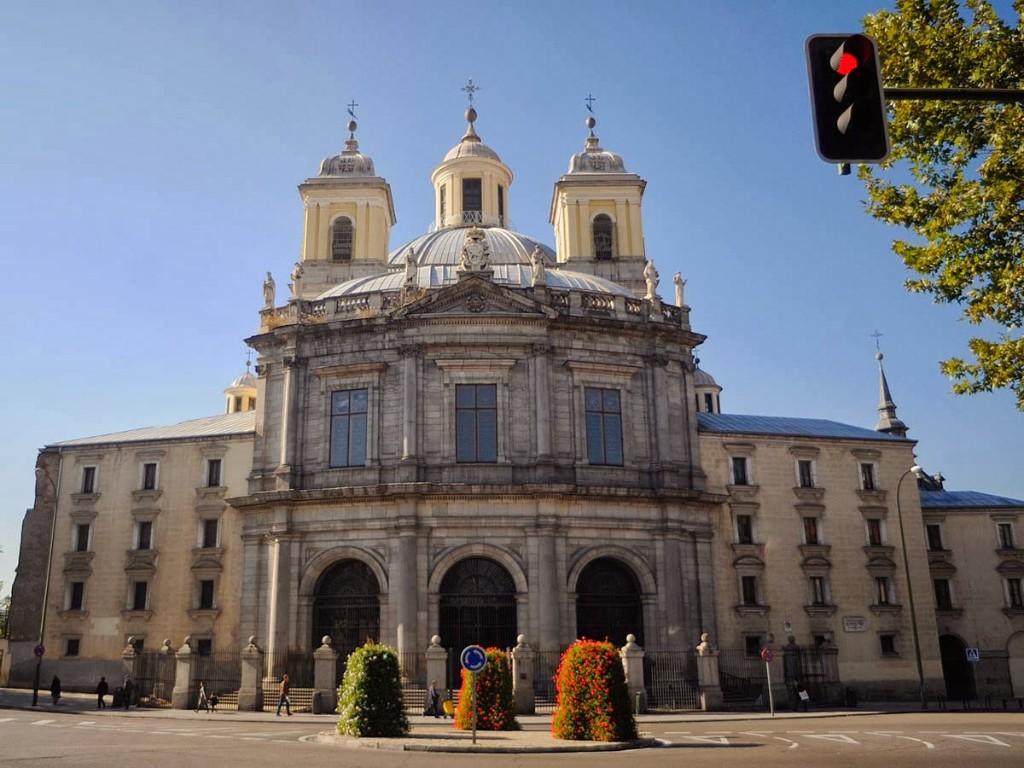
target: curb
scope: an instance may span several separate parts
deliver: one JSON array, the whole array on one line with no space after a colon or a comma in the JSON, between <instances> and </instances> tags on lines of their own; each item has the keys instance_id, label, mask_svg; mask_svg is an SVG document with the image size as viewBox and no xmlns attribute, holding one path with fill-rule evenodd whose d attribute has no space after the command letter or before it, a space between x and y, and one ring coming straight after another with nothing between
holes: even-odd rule
<instances>
[{"instance_id":1,"label":"curb","mask_svg":"<svg viewBox=\"0 0 1024 768\"><path fill-rule=\"evenodd\" d=\"M625 742L600 742L574 743L570 742L563 745L540 746L520 745L497 746L481 745L436 745L368 740L341 736L328 732L322 732L315 735L301 737L300 741L350 749L372 749L386 751L406 752L520 754L603 752L609 752L642 749L662 746L661 740L654 738L642 738Z\"/></svg>"}]
</instances>

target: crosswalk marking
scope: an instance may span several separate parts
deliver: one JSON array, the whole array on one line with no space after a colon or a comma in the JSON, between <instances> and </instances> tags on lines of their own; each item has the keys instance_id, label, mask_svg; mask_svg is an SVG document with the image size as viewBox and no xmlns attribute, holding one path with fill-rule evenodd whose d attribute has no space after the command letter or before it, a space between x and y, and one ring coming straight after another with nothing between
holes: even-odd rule
<instances>
[{"instance_id":1,"label":"crosswalk marking","mask_svg":"<svg viewBox=\"0 0 1024 768\"><path fill-rule=\"evenodd\" d=\"M986 734L964 734L960 735L950 734L945 734L949 737L986 744L990 744L994 746L1010 747L1010 745L1001 740Z\"/></svg>"},{"instance_id":2,"label":"crosswalk marking","mask_svg":"<svg viewBox=\"0 0 1024 768\"><path fill-rule=\"evenodd\" d=\"M702 742L716 744L729 745L729 742L727 738L722 736L688 736L689 739Z\"/></svg>"},{"instance_id":3,"label":"crosswalk marking","mask_svg":"<svg viewBox=\"0 0 1024 768\"><path fill-rule=\"evenodd\" d=\"M836 733L829 733L831 734L811 735L807 736L807 738L821 739L840 743L859 744L861 743L844 734Z\"/></svg>"},{"instance_id":4,"label":"crosswalk marking","mask_svg":"<svg viewBox=\"0 0 1024 768\"><path fill-rule=\"evenodd\" d=\"M933 743L913 737L898 735L900 732L872 731L865 731L866 734L884 736L909 740L925 745L926 748L930 749L934 749L935 747Z\"/></svg>"},{"instance_id":5,"label":"crosswalk marking","mask_svg":"<svg viewBox=\"0 0 1024 768\"><path fill-rule=\"evenodd\" d=\"M31 725L46 725L54 722L54 720L50 719L43 719L45 720L40 720L32 722Z\"/></svg>"}]
</instances>

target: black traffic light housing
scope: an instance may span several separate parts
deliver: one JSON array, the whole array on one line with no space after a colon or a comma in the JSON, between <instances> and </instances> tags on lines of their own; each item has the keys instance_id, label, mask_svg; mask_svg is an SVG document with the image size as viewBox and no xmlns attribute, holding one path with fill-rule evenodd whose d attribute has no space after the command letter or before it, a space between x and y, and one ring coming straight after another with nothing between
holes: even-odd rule
<instances>
[{"instance_id":1,"label":"black traffic light housing","mask_svg":"<svg viewBox=\"0 0 1024 768\"><path fill-rule=\"evenodd\" d=\"M875 41L864 34L815 34L805 41L817 153L823 160L836 163L862 163L881 162L889 153L886 107Z\"/></svg>"}]
</instances>

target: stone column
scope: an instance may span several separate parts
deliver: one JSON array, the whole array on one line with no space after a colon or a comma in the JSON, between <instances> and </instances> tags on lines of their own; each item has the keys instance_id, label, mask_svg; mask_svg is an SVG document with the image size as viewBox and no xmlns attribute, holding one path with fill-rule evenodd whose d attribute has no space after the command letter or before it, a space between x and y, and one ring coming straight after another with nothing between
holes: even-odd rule
<instances>
[{"instance_id":1,"label":"stone column","mask_svg":"<svg viewBox=\"0 0 1024 768\"><path fill-rule=\"evenodd\" d=\"M337 692L338 682L336 678L338 653L332 646L332 638L326 635L322 639L322 644L314 653L314 714L335 712L337 705ZM317 709L317 701L319 701L319 709Z\"/></svg>"},{"instance_id":2,"label":"stone column","mask_svg":"<svg viewBox=\"0 0 1024 768\"><path fill-rule=\"evenodd\" d=\"M260 587L260 562L263 556L260 550L261 536L243 533L241 537L242 541L242 583L249 586L241 592L239 630L243 637L257 634L259 630L260 608L260 595L264 592Z\"/></svg>"},{"instance_id":3,"label":"stone column","mask_svg":"<svg viewBox=\"0 0 1024 768\"><path fill-rule=\"evenodd\" d=\"M515 710L516 714L534 714L535 708L533 677L533 662L534 652L526 641L526 635L520 634L517 639L517 644L512 650L512 678Z\"/></svg>"},{"instance_id":4,"label":"stone column","mask_svg":"<svg viewBox=\"0 0 1024 768\"><path fill-rule=\"evenodd\" d=\"M537 629L539 648L542 652L553 652L559 650L560 619L559 602L561 594L557 572L556 541L556 526L553 518L549 521L541 521L537 528L538 582L535 594L538 602L538 617L539 625Z\"/></svg>"},{"instance_id":5,"label":"stone column","mask_svg":"<svg viewBox=\"0 0 1024 768\"><path fill-rule=\"evenodd\" d=\"M447 651L441 645L441 637L435 634L431 639L430 644L426 650L425 654L426 660L426 678L424 682L425 687L428 686L430 681L436 680L442 689L447 688L447 678L446 674L447 658Z\"/></svg>"},{"instance_id":6,"label":"stone column","mask_svg":"<svg viewBox=\"0 0 1024 768\"><path fill-rule=\"evenodd\" d=\"M637 714L646 712L646 694L644 684L643 660L645 655L644 649L637 644L635 635L627 634L626 643L621 649L620 654L622 661L631 705Z\"/></svg>"},{"instance_id":7,"label":"stone column","mask_svg":"<svg viewBox=\"0 0 1024 768\"><path fill-rule=\"evenodd\" d=\"M694 547L696 563L696 578L699 603L699 628L717 637L717 622L715 608L715 594L712 553L712 532L708 530L694 531Z\"/></svg>"},{"instance_id":8,"label":"stone column","mask_svg":"<svg viewBox=\"0 0 1024 768\"><path fill-rule=\"evenodd\" d=\"M669 416L669 412L666 368L669 361L664 356L654 355L649 358L652 375L652 388L655 436L656 436L656 455L653 462L655 468L660 470L665 468L672 463L671 446L671 424ZM660 313L660 304L657 310Z\"/></svg>"},{"instance_id":9,"label":"stone column","mask_svg":"<svg viewBox=\"0 0 1024 768\"><path fill-rule=\"evenodd\" d=\"M692 641L692 637L685 613L685 599L683 593L685 581L682 566L680 549L682 545L681 532L678 527L669 525L667 529L662 549L664 569L664 579L660 585L664 611L667 649L677 651L688 650Z\"/></svg>"},{"instance_id":10,"label":"stone column","mask_svg":"<svg viewBox=\"0 0 1024 768\"><path fill-rule=\"evenodd\" d=\"M288 615L290 559L290 539L285 535L273 535L269 544L269 565L268 574L269 586L267 644L267 653L272 657L287 650L288 644Z\"/></svg>"},{"instance_id":11,"label":"stone column","mask_svg":"<svg viewBox=\"0 0 1024 768\"><path fill-rule=\"evenodd\" d=\"M264 652L257 646L255 636L250 636L248 644L241 653L241 680L238 695L238 711L263 711L262 681L264 666Z\"/></svg>"},{"instance_id":12,"label":"stone column","mask_svg":"<svg viewBox=\"0 0 1024 768\"><path fill-rule=\"evenodd\" d=\"M192 700L193 664L195 658L191 646L191 636L186 636L182 645L176 653L176 660L175 681L171 700L173 709L191 709Z\"/></svg>"},{"instance_id":13,"label":"stone column","mask_svg":"<svg viewBox=\"0 0 1024 768\"><path fill-rule=\"evenodd\" d=\"M417 419L418 377L417 372L419 348L415 345L406 345L400 348L399 352L402 357L402 377L403 413L402 450L401 461L406 462L415 462L417 458Z\"/></svg>"},{"instance_id":14,"label":"stone column","mask_svg":"<svg viewBox=\"0 0 1024 768\"><path fill-rule=\"evenodd\" d=\"M702 633L701 642L696 649L696 653L699 693L701 709L706 711L721 709L723 705L723 697L720 682L719 651L711 646L709 633Z\"/></svg>"},{"instance_id":15,"label":"stone column","mask_svg":"<svg viewBox=\"0 0 1024 768\"><path fill-rule=\"evenodd\" d=\"M294 357L284 357L284 380L282 386L282 401L280 421L279 462L278 472L290 472L294 425L294 410L296 386L296 362Z\"/></svg>"},{"instance_id":16,"label":"stone column","mask_svg":"<svg viewBox=\"0 0 1024 768\"><path fill-rule=\"evenodd\" d=\"M417 554L417 534L414 516L400 521L392 545L392 558L389 568L390 597L395 603L395 642L397 651L401 654L416 652L417 618L417 589L416 576Z\"/></svg>"},{"instance_id":17,"label":"stone column","mask_svg":"<svg viewBox=\"0 0 1024 768\"><path fill-rule=\"evenodd\" d=\"M550 346L546 344L535 344L533 348L535 377L534 385L535 419L535 428L537 440L537 461L542 462L550 462L552 458L552 451L550 425L551 420L550 399L549 362Z\"/></svg>"}]
</instances>

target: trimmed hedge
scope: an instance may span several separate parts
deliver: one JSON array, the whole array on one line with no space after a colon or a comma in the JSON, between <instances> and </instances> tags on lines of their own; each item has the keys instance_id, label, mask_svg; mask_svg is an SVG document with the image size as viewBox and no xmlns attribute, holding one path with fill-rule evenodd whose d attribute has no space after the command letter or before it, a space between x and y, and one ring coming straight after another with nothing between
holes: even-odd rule
<instances>
[{"instance_id":1,"label":"trimmed hedge","mask_svg":"<svg viewBox=\"0 0 1024 768\"><path fill-rule=\"evenodd\" d=\"M378 737L398 737L406 735L409 730L409 723L404 710L400 668L397 652L387 646L369 641L349 655L342 683L338 691L338 706L336 711L340 716L337 726L338 733L344 735Z\"/></svg>"},{"instance_id":2,"label":"trimmed hedge","mask_svg":"<svg viewBox=\"0 0 1024 768\"><path fill-rule=\"evenodd\" d=\"M499 648L486 648L488 662L484 669L477 674L477 730L518 730L520 726L515 719L511 669L509 655ZM457 730L472 730L472 695L470 685L470 674L463 669L458 705L455 712L454 725Z\"/></svg>"},{"instance_id":3,"label":"trimmed hedge","mask_svg":"<svg viewBox=\"0 0 1024 768\"><path fill-rule=\"evenodd\" d=\"M624 741L637 739L636 724L631 710L622 662L618 651L611 643L588 640L578 640L562 654L556 675L557 705L552 721L551 732L554 737L569 740Z\"/></svg>"}]
</instances>

